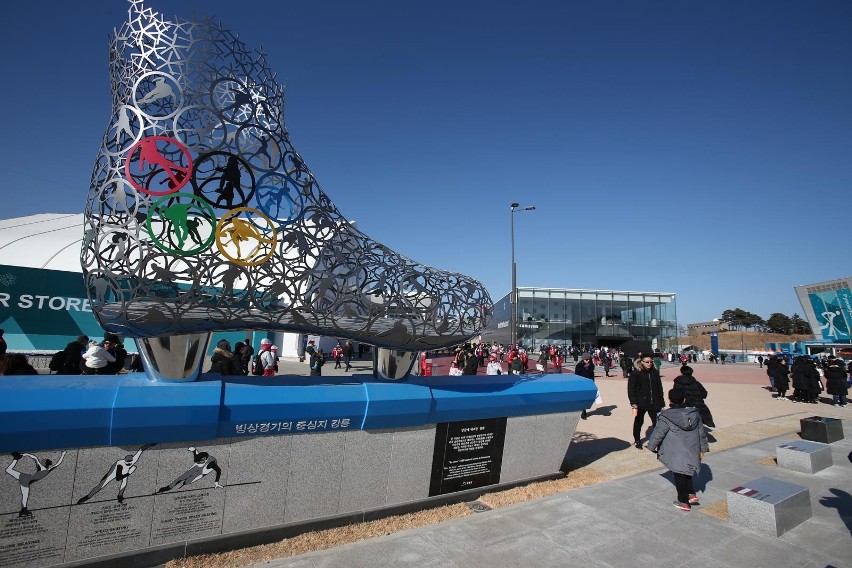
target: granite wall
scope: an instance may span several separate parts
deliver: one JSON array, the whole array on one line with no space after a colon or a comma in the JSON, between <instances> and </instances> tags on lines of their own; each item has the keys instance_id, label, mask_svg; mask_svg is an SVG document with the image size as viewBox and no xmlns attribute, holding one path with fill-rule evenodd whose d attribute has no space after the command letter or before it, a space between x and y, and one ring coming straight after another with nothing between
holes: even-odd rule
<instances>
[{"instance_id":1,"label":"granite wall","mask_svg":"<svg viewBox=\"0 0 852 568\"><path fill-rule=\"evenodd\" d=\"M0 567L45 567L115 555L130 555L166 545L303 522L349 513L374 510L428 499L435 440L434 425L378 430L344 430L287 435L230 438L151 445L44 450L0 455L0 523ZM500 485L558 473L577 423L579 412L561 413L507 418Z\"/></svg>"}]
</instances>

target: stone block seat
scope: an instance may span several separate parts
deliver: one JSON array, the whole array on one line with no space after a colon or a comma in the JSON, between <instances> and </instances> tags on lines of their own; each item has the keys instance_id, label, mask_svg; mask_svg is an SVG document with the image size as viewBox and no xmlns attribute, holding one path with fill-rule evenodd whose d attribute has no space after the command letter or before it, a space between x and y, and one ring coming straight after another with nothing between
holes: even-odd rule
<instances>
[{"instance_id":1,"label":"stone block seat","mask_svg":"<svg viewBox=\"0 0 852 568\"><path fill-rule=\"evenodd\" d=\"M785 469L810 474L816 473L833 465L831 449L828 444L803 440L796 440L779 445L776 449L776 455L778 466Z\"/></svg>"},{"instance_id":2,"label":"stone block seat","mask_svg":"<svg viewBox=\"0 0 852 568\"><path fill-rule=\"evenodd\" d=\"M777 538L812 517L809 489L803 486L766 477L762 477L727 491L727 502L730 521L737 524Z\"/></svg>"},{"instance_id":3,"label":"stone block seat","mask_svg":"<svg viewBox=\"0 0 852 568\"><path fill-rule=\"evenodd\" d=\"M801 430L801 437L806 440L828 444L844 439L842 420L828 417L813 416L800 420Z\"/></svg>"}]
</instances>

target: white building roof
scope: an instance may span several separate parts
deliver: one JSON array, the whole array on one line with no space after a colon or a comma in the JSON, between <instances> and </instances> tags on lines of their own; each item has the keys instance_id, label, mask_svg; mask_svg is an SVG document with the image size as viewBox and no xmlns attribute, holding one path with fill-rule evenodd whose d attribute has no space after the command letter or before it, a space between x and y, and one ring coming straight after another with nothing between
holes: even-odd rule
<instances>
[{"instance_id":1,"label":"white building roof","mask_svg":"<svg viewBox=\"0 0 852 568\"><path fill-rule=\"evenodd\" d=\"M81 273L80 249L84 232L84 214L58 214L46 213L22 217L0 220L0 264L4 265L56 270Z\"/></svg>"}]
</instances>

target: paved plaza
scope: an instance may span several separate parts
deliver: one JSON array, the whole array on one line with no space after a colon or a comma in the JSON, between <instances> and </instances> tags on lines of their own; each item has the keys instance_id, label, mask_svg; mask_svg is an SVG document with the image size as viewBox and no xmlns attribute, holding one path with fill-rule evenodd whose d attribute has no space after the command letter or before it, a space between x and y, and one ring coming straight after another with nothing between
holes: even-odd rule
<instances>
[{"instance_id":1,"label":"paved plaza","mask_svg":"<svg viewBox=\"0 0 852 568\"><path fill-rule=\"evenodd\" d=\"M717 424L712 445L695 485L702 504L687 513L672 507L675 492L671 477L650 452L632 447L632 418L620 369L610 378L596 377L603 400L579 425L565 460L567 471L594 471L607 480L597 484L424 527L256 565L270 568L369 567L539 567L572 566L609 567L820 567L852 568L852 464L848 459L852 445L852 410L824 404L810 405L777 400L767 389L766 372L753 363L722 364L694 363L695 375L709 391L707 400ZM726 491L760 477L769 477L809 487L813 518L775 539L727 520ZM776 446L799 438L799 419L816 415L844 419L845 439L831 444L833 466L811 475L778 468L774 460ZM289 361L281 371L307 375L307 364ZM665 365L662 371L664 387L669 389L678 367ZM367 360L355 363L354 372L369 372ZM331 363L324 368L325 375L338 374Z\"/></svg>"}]
</instances>

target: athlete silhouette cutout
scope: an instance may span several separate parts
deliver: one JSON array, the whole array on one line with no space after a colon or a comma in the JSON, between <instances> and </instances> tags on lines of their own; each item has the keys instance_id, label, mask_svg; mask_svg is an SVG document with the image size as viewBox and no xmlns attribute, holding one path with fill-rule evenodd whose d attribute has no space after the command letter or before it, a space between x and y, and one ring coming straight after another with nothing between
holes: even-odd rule
<instances>
[{"instance_id":1,"label":"athlete silhouette cutout","mask_svg":"<svg viewBox=\"0 0 852 568\"><path fill-rule=\"evenodd\" d=\"M247 105L254 107L254 105L251 93L235 88L229 89L233 93L234 99L233 103L221 109L223 113L232 109L235 113L239 112L240 107Z\"/></svg>"},{"instance_id":2,"label":"athlete silhouette cutout","mask_svg":"<svg viewBox=\"0 0 852 568\"><path fill-rule=\"evenodd\" d=\"M190 231L188 224L188 211L194 205L191 203L176 203L169 206L164 210L160 209L162 216L171 221L174 234L178 241L177 248L182 249L184 242Z\"/></svg>"},{"instance_id":3,"label":"athlete silhouette cutout","mask_svg":"<svg viewBox=\"0 0 852 568\"><path fill-rule=\"evenodd\" d=\"M826 321L825 325L820 326L819 330L827 330L828 337L836 338L840 335L844 335L834 323L834 319L842 313L839 310L834 312L830 311L826 311L820 314Z\"/></svg>"},{"instance_id":4,"label":"athlete silhouette cutout","mask_svg":"<svg viewBox=\"0 0 852 568\"><path fill-rule=\"evenodd\" d=\"M139 150L138 171L143 172L147 163L153 166L158 166L167 174L173 185L168 186L173 189L182 183L189 171L187 167L179 166L161 154L157 145L157 140L150 138L145 138L139 142ZM178 174L184 174L178 179Z\"/></svg>"},{"instance_id":5,"label":"athlete silhouette cutout","mask_svg":"<svg viewBox=\"0 0 852 568\"><path fill-rule=\"evenodd\" d=\"M142 99L138 100L138 104L144 104L149 103L166 98L170 98L175 99L175 94L171 86L166 81L165 77L158 77L155 81L155 85L153 89L146 94Z\"/></svg>"},{"instance_id":6,"label":"athlete silhouette cutout","mask_svg":"<svg viewBox=\"0 0 852 568\"><path fill-rule=\"evenodd\" d=\"M261 231L255 226L249 222L234 216L229 221L231 225L226 228L222 229L223 237L227 236L231 243L236 246L238 258L243 258L242 252L240 246L241 242L247 242L251 240L257 241L257 245L254 250L256 252L262 244L273 244L272 237L264 237Z\"/></svg>"},{"instance_id":7,"label":"athlete silhouette cutout","mask_svg":"<svg viewBox=\"0 0 852 568\"><path fill-rule=\"evenodd\" d=\"M63 451L58 461L54 463L49 459L45 459L44 464L34 454L13 452L12 454L13 460L10 465L6 468L5 472L19 482L21 494L21 509L18 517L31 516L32 514L27 507L30 490L31 485L43 479L61 464L67 452ZM34 461L37 468L37 472L31 473L18 472L15 468L19 460L25 457L29 457Z\"/></svg>"},{"instance_id":8,"label":"athlete silhouette cutout","mask_svg":"<svg viewBox=\"0 0 852 568\"><path fill-rule=\"evenodd\" d=\"M223 198L227 207L229 209L233 208L233 203L235 195L234 191L235 189L239 192L241 202L245 202L245 195L241 187L241 173L239 160L234 156L230 156L224 168L215 168L216 171L223 172L219 180L219 188L215 191L220 194L215 204L218 207Z\"/></svg>"},{"instance_id":9,"label":"athlete silhouette cutout","mask_svg":"<svg viewBox=\"0 0 852 568\"><path fill-rule=\"evenodd\" d=\"M129 454L123 458L114 463L96 486L85 496L80 498L77 502L78 506L86 502L112 482L115 481L120 484L117 499L118 503L123 503L124 499L124 493L128 483L128 479L137 469L136 464L144 450L155 444L148 444L143 446L134 454Z\"/></svg>"},{"instance_id":10,"label":"athlete silhouette cutout","mask_svg":"<svg viewBox=\"0 0 852 568\"><path fill-rule=\"evenodd\" d=\"M191 447L187 450L193 453L193 465L185 472L168 485L158 489L157 493L163 493L179 487L189 485L201 479L207 475L215 471L216 474L214 484L214 488L222 488L219 482L222 472L221 468L217 464L217 459L205 452L198 452L195 447Z\"/></svg>"},{"instance_id":11,"label":"athlete silhouette cutout","mask_svg":"<svg viewBox=\"0 0 852 568\"><path fill-rule=\"evenodd\" d=\"M115 146L120 146L120 136L122 133L130 139L134 139L134 135L131 128L130 121L127 111L127 107L123 106L119 109L118 120L116 124L115 141Z\"/></svg>"}]
</instances>

